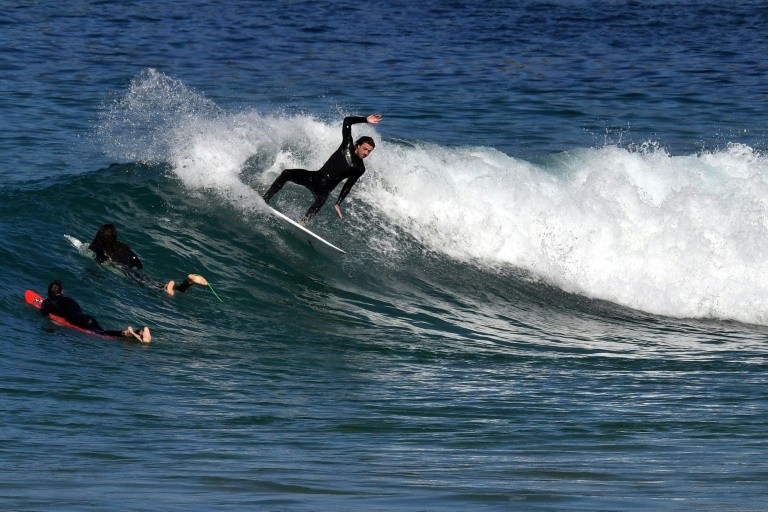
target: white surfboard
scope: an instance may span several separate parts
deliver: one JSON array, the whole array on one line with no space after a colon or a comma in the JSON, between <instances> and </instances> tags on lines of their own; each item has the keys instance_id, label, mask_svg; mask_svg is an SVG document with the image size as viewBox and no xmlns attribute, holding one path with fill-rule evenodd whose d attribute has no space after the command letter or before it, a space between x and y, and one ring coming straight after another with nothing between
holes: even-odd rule
<instances>
[{"instance_id":1,"label":"white surfboard","mask_svg":"<svg viewBox=\"0 0 768 512\"><path fill-rule=\"evenodd\" d=\"M87 245L73 236L64 234L64 237L78 252L84 255L88 253L89 249Z\"/></svg>"},{"instance_id":2,"label":"white surfboard","mask_svg":"<svg viewBox=\"0 0 768 512\"><path fill-rule=\"evenodd\" d=\"M303 238L315 249L346 254L345 251L334 245L280 212L268 205L267 205L273 215L294 231L297 234Z\"/></svg>"}]
</instances>

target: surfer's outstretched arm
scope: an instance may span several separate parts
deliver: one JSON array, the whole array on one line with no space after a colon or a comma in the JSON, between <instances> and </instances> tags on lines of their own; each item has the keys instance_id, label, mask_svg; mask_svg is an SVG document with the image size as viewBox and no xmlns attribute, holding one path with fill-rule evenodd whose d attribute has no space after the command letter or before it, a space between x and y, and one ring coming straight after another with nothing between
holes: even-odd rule
<instances>
[{"instance_id":1,"label":"surfer's outstretched arm","mask_svg":"<svg viewBox=\"0 0 768 512\"><path fill-rule=\"evenodd\" d=\"M339 218L342 219L343 217L340 205L345 198L349 193L353 186L358 180L362 173L357 174L348 178L343 187L335 204L334 203L334 208Z\"/></svg>"}]
</instances>

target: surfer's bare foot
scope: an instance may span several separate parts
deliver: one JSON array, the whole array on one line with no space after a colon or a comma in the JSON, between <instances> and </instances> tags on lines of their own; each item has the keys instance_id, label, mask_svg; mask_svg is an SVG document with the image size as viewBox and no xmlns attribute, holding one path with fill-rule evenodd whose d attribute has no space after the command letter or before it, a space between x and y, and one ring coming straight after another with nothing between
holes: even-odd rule
<instances>
[{"instance_id":1,"label":"surfer's bare foot","mask_svg":"<svg viewBox=\"0 0 768 512\"><path fill-rule=\"evenodd\" d=\"M123 332L123 337L132 337L143 343L148 343L152 340L151 335L149 328L145 326L138 333L134 331L133 326L128 326Z\"/></svg>"},{"instance_id":2,"label":"surfer's bare foot","mask_svg":"<svg viewBox=\"0 0 768 512\"><path fill-rule=\"evenodd\" d=\"M144 343L149 343L152 339L150 331L150 329L146 326L139 331L140 340Z\"/></svg>"},{"instance_id":3,"label":"surfer's bare foot","mask_svg":"<svg viewBox=\"0 0 768 512\"><path fill-rule=\"evenodd\" d=\"M186 279L190 282L196 284L203 286L207 286L208 285L208 281L202 276L197 274L189 274Z\"/></svg>"},{"instance_id":4,"label":"surfer's bare foot","mask_svg":"<svg viewBox=\"0 0 768 512\"><path fill-rule=\"evenodd\" d=\"M174 280L170 280L166 285L164 289L165 289L165 291L168 295L173 296L175 293L174 289L175 285L175 281Z\"/></svg>"}]
</instances>

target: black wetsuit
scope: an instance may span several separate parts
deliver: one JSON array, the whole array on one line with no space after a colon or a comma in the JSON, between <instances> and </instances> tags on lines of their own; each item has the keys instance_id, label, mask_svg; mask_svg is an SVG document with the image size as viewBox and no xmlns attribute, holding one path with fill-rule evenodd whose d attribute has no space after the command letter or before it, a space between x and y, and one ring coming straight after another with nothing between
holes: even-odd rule
<instances>
[{"instance_id":1,"label":"black wetsuit","mask_svg":"<svg viewBox=\"0 0 768 512\"><path fill-rule=\"evenodd\" d=\"M367 117L346 117L343 122L342 133L342 142L339 148L335 151L318 171L309 171L305 169L285 169L262 197L267 202L289 181L306 187L313 193L315 200L304 216L304 220L308 221L317 213L327 200L329 195L342 180L347 180L335 204L340 205L358 179L365 171L365 166L362 159L355 152L355 147L351 132L351 125L361 123L367 123Z\"/></svg>"},{"instance_id":2,"label":"black wetsuit","mask_svg":"<svg viewBox=\"0 0 768 512\"><path fill-rule=\"evenodd\" d=\"M165 285L156 281L150 277L134 269L143 269L143 264L137 255L124 243L117 241L108 248L95 241L90 244L89 249L93 251L96 255L96 260L100 263L111 261L119 266L130 277L142 285L152 288L156 288L161 290L165 290ZM187 280L175 286L178 291L185 292L193 283Z\"/></svg>"},{"instance_id":3,"label":"black wetsuit","mask_svg":"<svg viewBox=\"0 0 768 512\"><path fill-rule=\"evenodd\" d=\"M106 247L95 241L90 244L89 249L95 253L97 261L101 263L111 260L116 263L131 269L135 268L142 269L143 265L141 261L135 253L124 243L117 241L112 244L112 247Z\"/></svg>"},{"instance_id":4,"label":"black wetsuit","mask_svg":"<svg viewBox=\"0 0 768 512\"><path fill-rule=\"evenodd\" d=\"M122 337L122 331L109 331L102 328L94 317L83 313L79 305L74 299L62 295L58 295L44 300L41 306L41 312L43 316L47 316L51 314L61 317L71 324L81 328L101 335L118 337Z\"/></svg>"}]
</instances>

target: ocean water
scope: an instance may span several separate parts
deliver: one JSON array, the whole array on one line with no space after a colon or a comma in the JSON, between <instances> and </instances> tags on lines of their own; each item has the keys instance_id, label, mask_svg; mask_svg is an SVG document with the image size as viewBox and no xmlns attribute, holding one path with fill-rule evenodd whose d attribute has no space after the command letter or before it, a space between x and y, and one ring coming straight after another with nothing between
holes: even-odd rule
<instances>
[{"instance_id":1,"label":"ocean water","mask_svg":"<svg viewBox=\"0 0 768 512\"><path fill-rule=\"evenodd\" d=\"M768 488L768 109L768 6L763 2L624 1L388 2L343 6L335 2L238 2L192 1L58 2L2 1L0 12L0 259L2 263L0 389L0 509L12 511L501 510L763 510ZM321 254L271 219L259 197L284 167L319 168L339 143L342 117L382 113L382 123L352 128L377 140L365 174L347 197L341 222L326 205L311 228L348 252L345 257ZM154 337L149 345L99 339L54 325L22 301L25 288L42 292L54 278L107 328L149 325ZM140 285L78 248L104 223L112 222L158 282L203 273L222 300L201 286L172 298ZM308 192L288 184L273 204L295 218L311 201Z\"/></svg>"}]
</instances>

